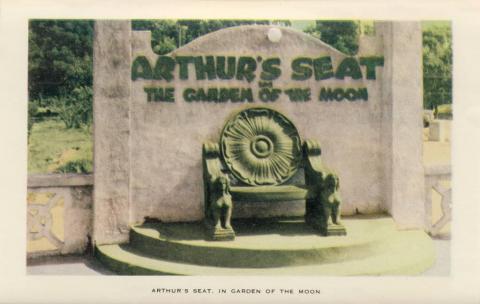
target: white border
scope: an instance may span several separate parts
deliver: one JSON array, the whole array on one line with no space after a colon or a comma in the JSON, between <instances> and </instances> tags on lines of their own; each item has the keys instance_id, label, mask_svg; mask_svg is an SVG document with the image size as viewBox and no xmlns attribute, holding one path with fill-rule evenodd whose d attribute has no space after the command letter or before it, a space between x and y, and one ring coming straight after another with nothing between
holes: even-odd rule
<instances>
[{"instance_id":1,"label":"white border","mask_svg":"<svg viewBox=\"0 0 480 304\"><path fill-rule=\"evenodd\" d=\"M154 302L201 302L218 303L226 301L234 303L258 302L276 302L357 303L361 300L378 303L480 303L480 292L478 286L480 269L479 220L480 189L479 184L480 166L478 148L480 137L480 98L477 92L480 85L480 4L476 1L405 0L388 2L379 0L361 1L278 1L274 0L254 1L98 1L9 0L0 2L0 68L1 72L0 85L0 136L2 145L0 161L2 204L0 227L0 302L92 303L129 302L141 303ZM229 277L139 277L101 276L90 277L72 276L26 276L26 211L27 127L27 68L28 18L150 19L176 18L196 18L327 19L390 19L429 20L448 19L453 20L454 56L454 75L453 174L454 204L452 275L446 278L426 277ZM227 299L217 296L188 295L184 296L151 294L151 288L204 288L291 288L302 287L322 290L321 296L273 295L231 296Z\"/></svg>"}]
</instances>

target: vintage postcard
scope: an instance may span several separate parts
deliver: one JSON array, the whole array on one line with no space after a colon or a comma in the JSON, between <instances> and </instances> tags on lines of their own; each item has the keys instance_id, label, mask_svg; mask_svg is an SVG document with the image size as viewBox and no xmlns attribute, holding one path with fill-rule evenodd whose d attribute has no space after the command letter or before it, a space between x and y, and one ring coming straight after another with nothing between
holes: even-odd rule
<instances>
[{"instance_id":1,"label":"vintage postcard","mask_svg":"<svg viewBox=\"0 0 480 304\"><path fill-rule=\"evenodd\" d=\"M410 16L404 8L395 13L383 2L374 5L383 13L371 15L372 4L357 4L359 15L353 14L349 5L338 5L338 14L323 14L329 3L297 2L269 2L228 2L147 3L144 10L121 2L117 15L108 10L110 5L89 6L87 2L74 3L57 14L36 4L8 2L0 21L10 26L2 39L3 59L7 67L19 62L22 71L6 78L6 85L16 79L24 85L7 92L5 98L21 104L12 111L21 118L20 144L25 156L17 160L25 171L17 174L23 181L12 196L22 217L4 224L16 226L23 234L14 233L17 268L7 266L16 285L0 294L0 302L88 302L96 300L115 302L219 302L322 301L349 303L374 300L386 302L454 300L471 304L480 296L470 283L479 273L475 256L478 207L474 204L476 175L466 172L478 163L463 164L474 155L477 106L472 101L475 62L465 60L480 47L465 36L479 37L473 13L480 11L474 3L468 12L454 5L417 3L419 10ZM158 14L145 9L149 6L163 10ZM288 8L298 7L299 14L293 14ZM258 13L268 6L272 11Z\"/></svg>"}]
</instances>

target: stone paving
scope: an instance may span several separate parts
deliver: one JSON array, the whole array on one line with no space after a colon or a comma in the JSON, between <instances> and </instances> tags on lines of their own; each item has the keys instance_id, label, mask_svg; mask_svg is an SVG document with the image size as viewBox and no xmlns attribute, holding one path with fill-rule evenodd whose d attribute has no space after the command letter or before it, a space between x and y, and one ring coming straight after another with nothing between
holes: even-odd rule
<instances>
[{"instance_id":1,"label":"stone paving","mask_svg":"<svg viewBox=\"0 0 480 304\"><path fill-rule=\"evenodd\" d=\"M57 256L37 258L27 262L27 274L30 275L114 275L114 273L110 271L100 264L96 259L89 255L85 255L81 256Z\"/></svg>"}]
</instances>

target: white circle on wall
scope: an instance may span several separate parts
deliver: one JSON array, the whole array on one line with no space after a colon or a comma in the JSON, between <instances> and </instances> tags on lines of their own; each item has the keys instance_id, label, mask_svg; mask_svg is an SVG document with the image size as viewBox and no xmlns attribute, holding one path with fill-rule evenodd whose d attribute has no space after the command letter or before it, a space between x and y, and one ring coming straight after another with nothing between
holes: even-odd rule
<instances>
[{"instance_id":1,"label":"white circle on wall","mask_svg":"<svg viewBox=\"0 0 480 304\"><path fill-rule=\"evenodd\" d=\"M270 28L267 35L269 40L274 43L276 43L280 41L282 36L282 33L280 29L278 28Z\"/></svg>"}]
</instances>

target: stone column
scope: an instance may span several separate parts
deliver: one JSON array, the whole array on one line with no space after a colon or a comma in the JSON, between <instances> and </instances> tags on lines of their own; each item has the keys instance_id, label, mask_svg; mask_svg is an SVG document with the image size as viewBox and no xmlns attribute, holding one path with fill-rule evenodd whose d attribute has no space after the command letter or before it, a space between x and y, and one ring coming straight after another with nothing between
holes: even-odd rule
<instances>
[{"instance_id":1,"label":"stone column","mask_svg":"<svg viewBox=\"0 0 480 304\"><path fill-rule=\"evenodd\" d=\"M385 169L385 197L387 209L396 222L399 228L423 228L424 218L424 185L422 123L423 98L422 55L422 34L420 22L381 22L376 25L376 29L384 36L384 53L385 59L382 96L383 100L382 119L382 145L384 153Z\"/></svg>"},{"instance_id":2,"label":"stone column","mask_svg":"<svg viewBox=\"0 0 480 304\"><path fill-rule=\"evenodd\" d=\"M94 230L94 242L98 245L112 243L119 243L128 241L129 207L129 190L130 160L129 155L130 111L129 107L131 90L130 75L131 53L131 21L117 21L103 20L95 22L94 45L94 53L93 57L94 65L93 81L94 93Z\"/></svg>"}]
</instances>

